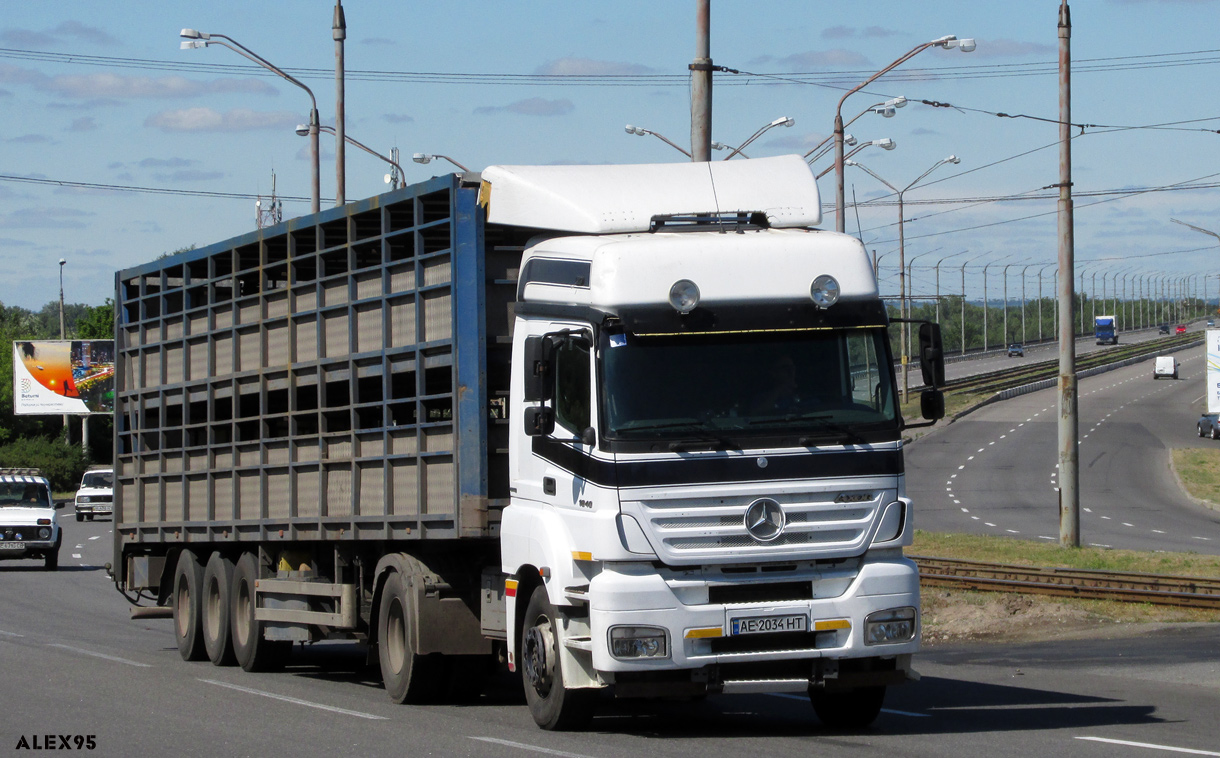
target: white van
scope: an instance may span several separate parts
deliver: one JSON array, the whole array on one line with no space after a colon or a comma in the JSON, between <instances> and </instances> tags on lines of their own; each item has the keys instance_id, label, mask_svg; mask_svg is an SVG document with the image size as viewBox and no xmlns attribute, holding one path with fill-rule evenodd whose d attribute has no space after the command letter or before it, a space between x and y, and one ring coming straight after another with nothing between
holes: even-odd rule
<instances>
[{"instance_id":1,"label":"white van","mask_svg":"<svg viewBox=\"0 0 1220 758\"><path fill-rule=\"evenodd\" d=\"M1154 360L1154 368L1153 375L1154 379L1158 379L1164 376L1170 377L1176 380L1178 377L1178 364L1174 357L1170 356L1157 356Z\"/></svg>"}]
</instances>

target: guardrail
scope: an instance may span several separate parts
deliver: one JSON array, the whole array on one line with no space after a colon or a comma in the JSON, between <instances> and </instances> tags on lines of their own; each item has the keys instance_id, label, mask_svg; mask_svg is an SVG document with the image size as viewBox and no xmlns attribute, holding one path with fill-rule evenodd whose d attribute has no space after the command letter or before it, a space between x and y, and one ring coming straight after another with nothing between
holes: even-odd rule
<instances>
[{"instance_id":1,"label":"guardrail","mask_svg":"<svg viewBox=\"0 0 1220 758\"><path fill-rule=\"evenodd\" d=\"M1010 592L1200 608L1220 610L1220 581L1194 577L1072 569L1027 567L962 560L917 556L910 556L919 567L921 585L983 591Z\"/></svg>"}]
</instances>

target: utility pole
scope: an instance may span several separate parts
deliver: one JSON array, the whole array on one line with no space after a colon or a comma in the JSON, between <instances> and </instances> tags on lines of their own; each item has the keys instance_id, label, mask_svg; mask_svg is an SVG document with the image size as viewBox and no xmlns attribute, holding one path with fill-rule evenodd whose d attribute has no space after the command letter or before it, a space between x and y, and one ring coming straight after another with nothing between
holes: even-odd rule
<instances>
[{"instance_id":1,"label":"utility pole","mask_svg":"<svg viewBox=\"0 0 1220 758\"><path fill-rule=\"evenodd\" d=\"M345 204L345 94L344 45L346 37L346 25L341 0L336 0L333 19L332 32L335 43L336 68L335 72L336 84L336 103L335 122L336 144L335 148L336 164L336 206L341 207Z\"/></svg>"},{"instance_id":2,"label":"utility pole","mask_svg":"<svg viewBox=\"0 0 1220 758\"><path fill-rule=\"evenodd\" d=\"M693 162L708 162L711 158L712 81L713 67L710 51L710 0L697 0L696 35L696 57L688 67L691 72L691 154Z\"/></svg>"},{"instance_id":3,"label":"utility pole","mask_svg":"<svg viewBox=\"0 0 1220 758\"><path fill-rule=\"evenodd\" d=\"M1059 373L1058 468L1060 523L1060 545L1080 547L1079 511L1078 384L1075 368L1075 342L1071 325L1075 323L1072 314L1074 271L1074 231L1071 166L1070 12L1067 0L1062 0L1058 21L1059 57L1059 118L1060 164L1058 212L1059 300L1060 317L1059 344Z\"/></svg>"}]
</instances>

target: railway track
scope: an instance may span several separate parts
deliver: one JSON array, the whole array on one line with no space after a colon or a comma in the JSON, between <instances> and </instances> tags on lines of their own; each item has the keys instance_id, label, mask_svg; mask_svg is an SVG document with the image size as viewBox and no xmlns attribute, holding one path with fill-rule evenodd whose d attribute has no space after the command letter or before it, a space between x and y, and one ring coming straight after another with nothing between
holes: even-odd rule
<instances>
[{"instance_id":1,"label":"railway track","mask_svg":"<svg viewBox=\"0 0 1220 758\"><path fill-rule=\"evenodd\" d=\"M1111 600L1220 610L1220 579L1075 569L1041 568L917 556L910 556L919 567L922 586L1049 595L1053 596Z\"/></svg>"},{"instance_id":2,"label":"railway track","mask_svg":"<svg viewBox=\"0 0 1220 758\"><path fill-rule=\"evenodd\" d=\"M1053 359L1001 370L979 374L947 382L943 389L946 393L986 393L995 392L1056 377L1058 373L1058 359ZM1202 339L1198 333L1183 335L1177 335L1153 341L1138 343L1085 353L1077 356L1076 367L1078 372L1136 357L1160 354L1180 349Z\"/></svg>"}]
</instances>

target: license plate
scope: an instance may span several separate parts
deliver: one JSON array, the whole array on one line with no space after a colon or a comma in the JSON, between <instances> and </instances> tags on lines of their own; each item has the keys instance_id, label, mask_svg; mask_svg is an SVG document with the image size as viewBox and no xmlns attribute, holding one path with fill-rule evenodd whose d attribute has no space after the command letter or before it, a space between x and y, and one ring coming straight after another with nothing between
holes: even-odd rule
<instances>
[{"instance_id":1,"label":"license plate","mask_svg":"<svg viewBox=\"0 0 1220 758\"><path fill-rule=\"evenodd\" d=\"M806 615L784 615L782 616L766 616L730 618L730 635L790 632L803 632L808 630L808 619Z\"/></svg>"},{"instance_id":2,"label":"license plate","mask_svg":"<svg viewBox=\"0 0 1220 758\"><path fill-rule=\"evenodd\" d=\"M0 542L0 550L6 549L9 550L22 550L26 547L24 542L17 542L7 541L5 542Z\"/></svg>"}]
</instances>

